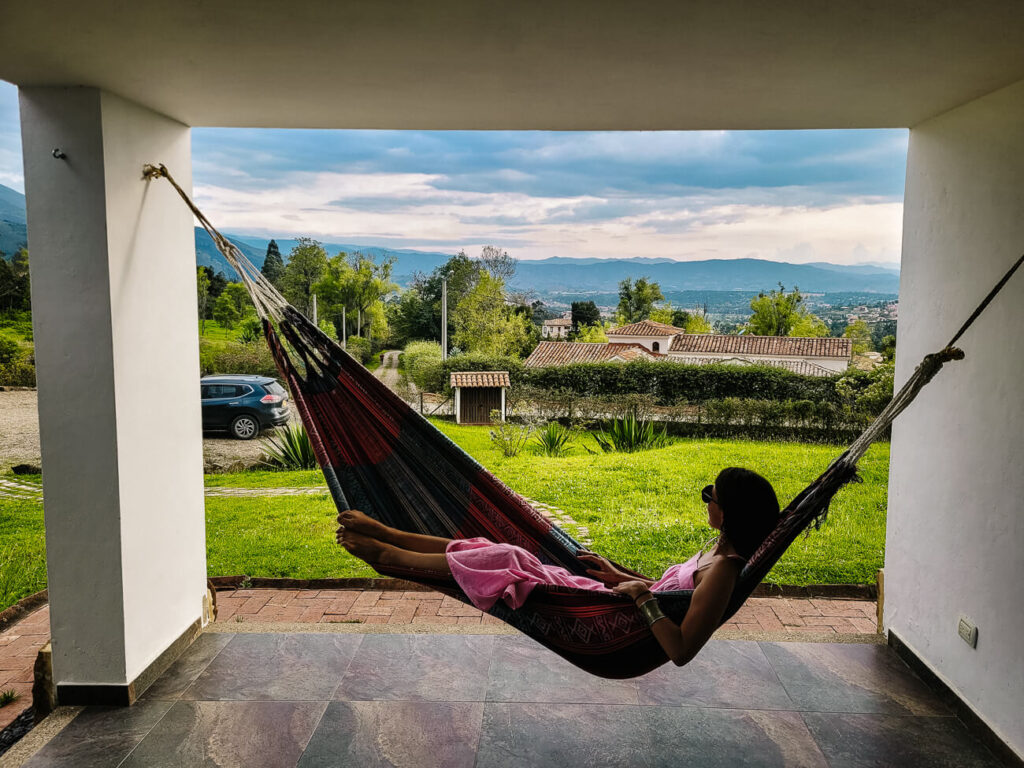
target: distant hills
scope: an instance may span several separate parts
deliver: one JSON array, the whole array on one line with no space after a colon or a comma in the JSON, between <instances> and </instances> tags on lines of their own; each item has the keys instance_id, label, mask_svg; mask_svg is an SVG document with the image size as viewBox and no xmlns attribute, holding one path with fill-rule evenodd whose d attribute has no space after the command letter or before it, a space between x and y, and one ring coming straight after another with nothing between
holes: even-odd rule
<instances>
[{"instance_id":1,"label":"distant hills","mask_svg":"<svg viewBox=\"0 0 1024 768\"><path fill-rule=\"evenodd\" d=\"M847 266L826 263L796 264L748 258L695 261L675 261L668 259L632 258L611 259L554 257L540 260L521 260L512 283L515 288L532 290L543 299L563 294L615 293L622 278L645 276L659 283L665 292L704 290L711 291L756 291L772 289L780 282L789 287L796 286L808 293L858 292L895 295L898 291L899 273L898 268L875 264ZM361 252L379 259L386 256L395 257L394 280L405 287L416 272L429 272L447 260L452 254L339 243L323 243L328 252ZM24 195L0 184L0 250L10 256L27 243ZM196 262L232 277L234 273L203 229L195 228ZM263 262L269 239L224 233L258 268ZM280 237L277 241L285 259L298 241Z\"/></svg>"}]
</instances>

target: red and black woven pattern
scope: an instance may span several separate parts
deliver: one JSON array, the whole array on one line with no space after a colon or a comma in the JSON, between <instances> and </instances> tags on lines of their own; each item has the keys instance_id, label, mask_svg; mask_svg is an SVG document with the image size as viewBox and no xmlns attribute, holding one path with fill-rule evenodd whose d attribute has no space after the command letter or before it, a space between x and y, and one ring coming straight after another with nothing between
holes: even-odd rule
<instances>
[{"instance_id":1,"label":"red and black woven pattern","mask_svg":"<svg viewBox=\"0 0 1024 768\"><path fill-rule=\"evenodd\" d=\"M434 427L298 312L288 307L276 330L266 321L264 330L280 373L287 381L338 509L356 508L388 525L402 530L451 538L482 537L523 547L545 562L585 576L586 567L575 555L583 547L545 518ZM561 587L538 586L522 608L512 610L499 600L490 612L588 672L608 678L626 678L644 674L668 660L631 601L623 596ZM837 490L852 478L853 471L829 470L797 498L783 514L782 522L743 570L724 621L731 617L793 540L821 513ZM450 575L383 567L380 572L422 583L469 603ZM672 621L681 622L689 605L691 592L659 593L659 603ZM293 352L280 342L279 331Z\"/></svg>"}]
</instances>

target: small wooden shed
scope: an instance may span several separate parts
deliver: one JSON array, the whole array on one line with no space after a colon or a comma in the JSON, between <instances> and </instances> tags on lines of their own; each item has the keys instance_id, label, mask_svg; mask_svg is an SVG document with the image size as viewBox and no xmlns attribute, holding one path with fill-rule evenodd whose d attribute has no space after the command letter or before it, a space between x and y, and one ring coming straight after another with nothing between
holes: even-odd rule
<instances>
[{"instance_id":1,"label":"small wooden shed","mask_svg":"<svg viewBox=\"0 0 1024 768\"><path fill-rule=\"evenodd\" d=\"M491 424L491 411L499 411L501 420L505 422L506 398L506 390L510 385L509 373L505 370L495 372L451 372L450 385L454 391L454 397L456 422L460 424Z\"/></svg>"}]
</instances>

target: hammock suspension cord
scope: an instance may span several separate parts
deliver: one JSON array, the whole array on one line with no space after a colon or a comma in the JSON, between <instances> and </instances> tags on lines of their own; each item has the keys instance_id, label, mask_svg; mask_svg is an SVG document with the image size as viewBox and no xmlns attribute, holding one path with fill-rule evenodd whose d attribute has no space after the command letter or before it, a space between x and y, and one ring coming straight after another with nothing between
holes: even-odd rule
<instances>
[{"instance_id":1,"label":"hammock suspension cord","mask_svg":"<svg viewBox=\"0 0 1024 768\"><path fill-rule=\"evenodd\" d=\"M233 244L218 232L163 166L146 165L143 179L167 179L241 278L251 296L279 372L289 386L338 510L357 508L394 528L448 538L485 537L525 548L543 561L585 576L588 566L577 558L582 546L512 491L373 376L295 308ZM646 673L668 660L630 600L617 595L539 584L521 607L513 611L500 600L488 611L588 672L610 678L627 678ZM831 498L846 484L857 479L856 463L948 361L963 359L964 353L955 345L1024 262L1022 254L978 306L944 348L925 357L889 403L855 441L782 511L779 523L744 566L722 621L731 618L798 535L825 522ZM471 602L449 575L380 565L377 571L419 582L465 602ZM670 620L679 625L689 607L692 591L659 592L659 601Z\"/></svg>"}]
</instances>

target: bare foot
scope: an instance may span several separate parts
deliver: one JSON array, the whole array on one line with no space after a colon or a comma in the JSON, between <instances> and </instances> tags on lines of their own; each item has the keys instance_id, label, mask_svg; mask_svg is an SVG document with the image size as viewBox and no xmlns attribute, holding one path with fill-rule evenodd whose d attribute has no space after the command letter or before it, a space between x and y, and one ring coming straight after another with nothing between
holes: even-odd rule
<instances>
[{"instance_id":1,"label":"bare foot","mask_svg":"<svg viewBox=\"0 0 1024 768\"><path fill-rule=\"evenodd\" d=\"M389 561L392 547L374 538L346 529L339 537L339 543L352 555L370 564L381 564Z\"/></svg>"},{"instance_id":2,"label":"bare foot","mask_svg":"<svg viewBox=\"0 0 1024 768\"><path fill-rule=\"evenodd\" d=\"M340 528L358 533L383 541L388 541L388 527L358 510L349 509L339 513L337 518Z\"/></svg>"}]
</instances>

